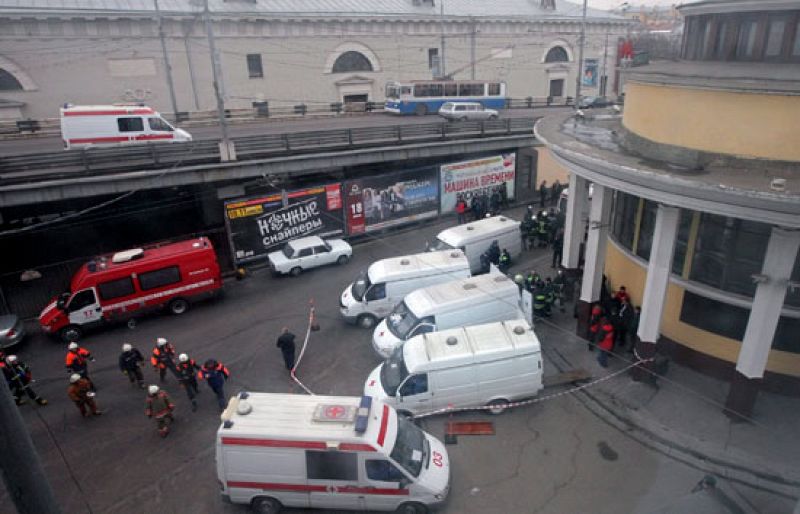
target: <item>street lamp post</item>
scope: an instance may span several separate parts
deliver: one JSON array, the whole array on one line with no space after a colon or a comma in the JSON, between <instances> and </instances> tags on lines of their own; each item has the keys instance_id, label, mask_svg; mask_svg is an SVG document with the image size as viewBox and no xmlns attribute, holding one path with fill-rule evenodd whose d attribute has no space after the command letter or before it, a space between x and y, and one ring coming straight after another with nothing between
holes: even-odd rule
<instances>
[{"instance_id":1,"label":"street lamp post","mask_svg":"<svg viewBox=\"0 0 800 514\"><path fill-rule=\"evenodd\" d=\"M233 143L229 138L227 122L225 115L224 101L221 94L219 76L219 64L214 39L208 0L204 0L204 19L211 61L213 84L216 100L218 117L222 135L222 140L219 145L221 161L232 161L236 160L235 148Z\"/></svg>"},{"instance_id":2,"label":"street lamp post","mask_svg":"<svg viewBox=\"0 0 800 514\"><path fill-rule=\"evenodd\" d=\"M163 27L163 19L160 12L158 0L154 0L155 13L157 17L158 31L163 57L167 81L173 112L174 121L177 121L178 115L178 109L171 70L171 66L168 55Z\"/></svg>"},{"instance_id":3,"label":"street lamp post","mask_svg":"<svg viewBox=\"0 0 800 514\"><path fill-rule=\"evenodd\" d=\"M574 103L576 110L580 101L581 93L582 77L584 56L585 38L586 27L587 7L588 0L583 0L583 4L581 26L580 34L579 51L578 65L576 83L576 90Z\"/></svg>"}]
</instances>

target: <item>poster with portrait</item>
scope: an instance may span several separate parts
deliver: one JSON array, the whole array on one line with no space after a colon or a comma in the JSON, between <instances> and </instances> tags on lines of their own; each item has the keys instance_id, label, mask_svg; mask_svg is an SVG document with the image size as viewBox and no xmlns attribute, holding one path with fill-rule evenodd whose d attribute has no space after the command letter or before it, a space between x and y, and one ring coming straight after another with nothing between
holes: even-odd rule
<instances>
[{"instance_id":1,"label":"poster with portrait","mask_svg":"<svg viewBox=\"0 0 800 514\"><path fill-rule=\"evenodd\" d=\"M440 178L441 182L441 213L446 214L454 211L458 196L462 196L468 202L475 195L485 195L489 198L495 189L505 188L506 197L510 200L514 198L515 188L515 153L508 153L462 162L449 164L441 166Z\"/></svg>"},{"instance_id":2,"label":"poster with portrait","mask_svg":"<svg viewBox=\"0 0 800 514\"><path fill-rule=\"evenodd\" d=\"M341 235L344 227L342 211L341 183L335 183L257 197L225 202L225 221L234 260L237 265L266 258L268 253L275 250L288 240L309 235L317 235L323 237Z\"/></svg>"},{"instance_id":3,"label":"poster with portrait","mask_svg":"<svg viewBox=\"0 0 800 514\"><path fill-rule=\"evenodd\" d=\"M351 235L367 233L423 219L438 216L438 182L435 168L431 167L345 181L344 189L347 231Z\"/></svg>"},{"instance_id":4,"label":"poster with portrait","mask_svg":"<svg viewBox=\"0 0 800 514\"><path fill-rule=\"evenodd\" d=\"M584 59L584 68L582 80L582 85L590 87L597 87L598 65L598 59Z\"/></svg>"}]
</instances>

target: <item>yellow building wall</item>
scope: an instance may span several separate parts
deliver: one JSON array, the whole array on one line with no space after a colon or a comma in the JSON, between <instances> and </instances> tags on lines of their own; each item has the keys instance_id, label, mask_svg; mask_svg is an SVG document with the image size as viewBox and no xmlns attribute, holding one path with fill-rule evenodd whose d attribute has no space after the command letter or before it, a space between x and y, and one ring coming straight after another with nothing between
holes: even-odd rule
<instances>
[{"instance_id":1,"label":"yellow building wall","mask_svg":"<svg viewBox=\"0 0 800 514\"><path fill-rule=\"evenodd\" d=\"M684 288L670 282L661 323L661 333L669 339L694 350L728 362L736 363L741 345L739 341L724 337L698 328L680 321L680 313L683 301ZM620 250L615 244L608 242L607 249L605 271L610 287L617 291L620 285L625 285L634 305L640 306L645 285L647 270L627 252ZM768 358L767 371L800 377L800 355L776 350L772 350Z\"/></svg>"},{"instance_id":2,"label":"yellow building wall","mask_svg":"<svg viewBox=\"0 0 800 514\"><path fill-rule=\"evenodd\" d=\"M549 187L557 180L562 184L568 184L569 180L569 172L555 160L550 150L546 147L537 148L538 153L537 172L537 180L536 189L544 179Z\"/></svg>"},{"instance_id":3,"label":"yellow building wall","mask_svg":"<svg viewBox=\"0 0 800 514\"><path fill-rule=\"evenodd\" d=\"M651 141L704 151L753 158L763 158L775 160L800 161L800 147L797 143L800 126L800 96L757 94L695 89L687 87L636 83L631 80L627 82L623 125L632 132Z\"/></svg>"}]
</instances>

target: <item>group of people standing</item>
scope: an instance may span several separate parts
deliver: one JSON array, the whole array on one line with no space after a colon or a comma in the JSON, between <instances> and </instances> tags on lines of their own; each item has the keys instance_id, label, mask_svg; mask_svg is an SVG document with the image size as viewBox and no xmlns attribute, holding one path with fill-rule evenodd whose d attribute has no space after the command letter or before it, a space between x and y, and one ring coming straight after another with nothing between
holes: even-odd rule
<instances>
[{"instance_id":1,"label":"group of people standing","mask_svg":"<svg viewBox=\"0 0 800 514\"><path fill-rule=\"evenodd\" d=\"M563 249L564 225L564 218L552 207L548 210L542 209L535 213L533 205L529 205L522 220L520 227L523 248L528 249L553 247L553 269L559 264Z\"/></svg>"},{"instance_id":2,"label":"group of people standing","mask_svg":"<svg viewBox=\"0 0 800 514\"><path fill-rule=\"evenodd\" d=\"M591 352L596 345L599 350L597 360L601 367L608 367L608 356L617 351L626 351L631 354L634 350L636 334L638 329L641 307L633 307L625 286L620 286L619 290L613 295L594 305L591 312L587 337L589 341L588 348Z\"/></svg>"},{"instance_id":3,"label":"group of people standing","mask_svg":"<svg viewBox=\"0 0 800 514\"><path fill-rule=\"evenodd\" d=\"M488 215L497 215L504 209L509 207L507 188L506 184L502 183L501 185L490 188L457 195L455 210L458 217L459 224L467 223L468 213L470 213L473 221L481 220Z\"/></svg>"}]
</instances>

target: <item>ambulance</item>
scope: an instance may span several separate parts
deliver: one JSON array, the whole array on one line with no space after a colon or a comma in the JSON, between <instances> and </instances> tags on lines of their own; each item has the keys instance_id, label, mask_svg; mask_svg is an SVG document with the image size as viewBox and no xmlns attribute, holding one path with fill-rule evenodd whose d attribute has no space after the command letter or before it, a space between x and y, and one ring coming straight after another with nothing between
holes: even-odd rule
<instances>
[{"instance_id":1,"label":"ambulance","mask_svg":"<svg viewBox=\"0 0 800 514\"><path fill-rule=\"evenodd\" d=\"M183 314L189 307L189 302L220 293L222 285L220 269L214 249L208 238L199 238L127 250L96 258L83 265L73 276L69 290L55 298L44 308L39 317L40 326L45 333L59 336L66 342L77 341L87 329L117 321L126 320L150 310L165 307L173 314Z\"/></svg>"},{"instance_id":2,"label":"ambulance","mask_svg":"<svg viewBox=\"0 0 800 514\"><path fill-rule=\"evenodd\" d=\"M149 107L141 105L102 105L80 106L65 104L60 110L60 121L63 144L65 149L116 146L160 142L186 142L192 140L192 136L183 129L173 127L157 112Z\"/></svg>"},{"instance_id":3,"label":"ambulance","mask_svg":"<svg viewBox=\"0 0 800 514\"><path fill-rule=\"evenodd\" d=\"M222 422L217 432L215 453L218 479L224 498L234 503L249 504L256 513L277 513L284 507L335 509L345 511L394 511L411 514L421 514L446 500L450 485L450 460L444 445L408 420L398 416L393 407L369 397L344 397L242 392L232 398L221 416Z\"/></svg>"}]
</instances>

